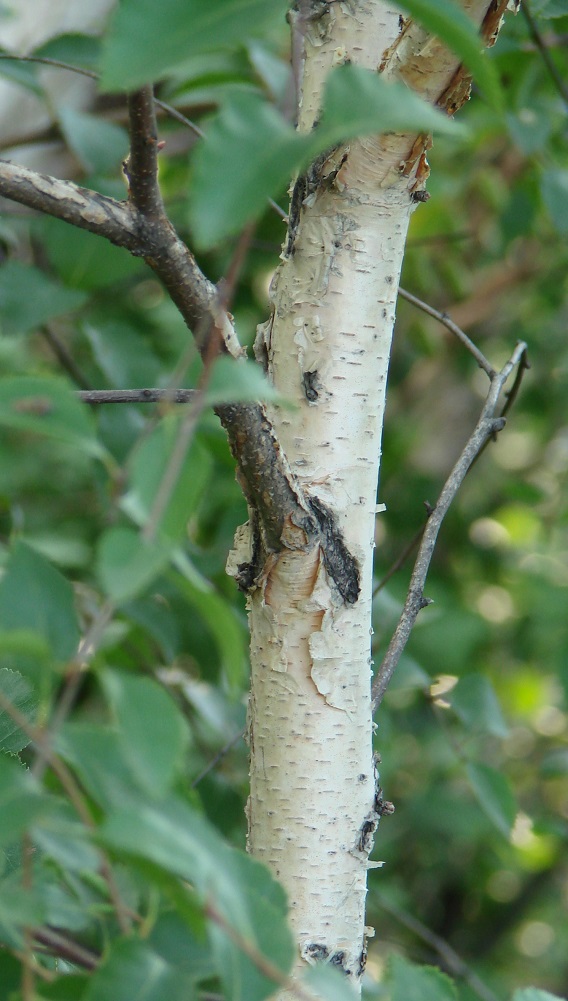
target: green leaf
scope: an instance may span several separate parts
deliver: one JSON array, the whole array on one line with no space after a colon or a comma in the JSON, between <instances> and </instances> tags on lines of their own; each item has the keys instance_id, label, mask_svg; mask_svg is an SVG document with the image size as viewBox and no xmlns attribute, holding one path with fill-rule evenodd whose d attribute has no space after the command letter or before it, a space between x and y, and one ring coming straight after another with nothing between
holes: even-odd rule
<instances>
[{"instance_id":1,"label":"green leaf","mask_svg":"<svg viewBox=\"0 0 568 1001\"><path fill-rule=\"evenodd\" d=\"M280 192L295 171L305 166L319 153L334 144L360 135L375 134L395 129L457 133L458 128L446 115L434 109L402 85L388 83L378 74L358 67L344 66L332 71L326 86L321 122L311 134L298 134L272 106L256 94L234 94L225 104L208 129L206 140L198 146L193 160L194 176L190 194L190 218L197 239L203 247L211 246L227 235L241 229L244 223L264 211L267 198Z\"/></svg>"},{"instance_id":2,"label":"green leaf","mask_svg":"<svg viewBox=\"0 0 568 1001\"><path fill-rule=\"evenodd\" d=\"M36 433L77 447L94 457L100 457L104 454L102 446L96 439L94 424L87 407L77 399L66 381L57 377L47 378L20 376L0 378L0 426Z\"/></svg>"},{"instance_id":3,"label":"green leaf","mask_svg":"<svg viewBox=\"0 0 568 1001\"><path fill-rule=\"evenodd\" d=\"M514 991L512 1001L564 1001L559 995L554 995L548 991L529 986L528 988L518 989Z\"/></svg>"},{"instance_id":4,"label":"green leaf","mask_svg":"<svg viewBox=\"0 0 568 1001\"><path fill-rule=\"evenodd\" d=\"M211 407L224 402L234 403L254 401L286 403L285 398L275 388L267 378L259 365L251 360L245 361L237 361L227 356L222 356L214 364L211 376L207 384L205 399Z\"/></svg>"},{"instance_id":5,"label":"green leaf","mask_svg":"<svg viewBox=\"0 0 568 1001\"><path fill-rule=\"evenodd\" d=\"M94 70L97 66L100 54L100 40L93 36L77 33L66 33L50 39L33 51L34 55L52 59Z\"/></svg>"},{"instance_id":6,"label":"green leaf","mask_svg":"<svg viewBox=\"0 0 568 1001\"><path fill-rule=\"evenodd\" d=\"M50 278L37 268L21 264L15 261L9 261L0 268L0 328L3 334L10 335L26 333L54 318L81 308L86 302L86 295L80 291L66 288Z\"/></svg>"},{"instance_id":7,"label":"green leaf","mask_svg":"<svg viewBox=\"0 0 568 1001\"><path fill-rule=\"evenodd\" d=\"M482 808L497 829L507 838L509 837L517 811L517 804L509 783L502 773L483 765L475 763L469 763L466 767L467 775L472 789Z\"/></svg>"},{"instance_id":8,"label":"green leaf","mask_svg":"<svg viewBox=\"0 0 568 1001\"><path fill-rule=\"evenodd\" d=\"M358 136L393 131L433 132L459 136L464 130L448 116L425 101L403 84L386 81L383 76L360 67L345 64L331 72L326 82L321 120L317 128L309 137L313 155L336 143Z\"/></svg>"},{"instance_id":9,"label":"green leaf","mask_svg":"<svg viewBox=\"0 0 568 1001\"><path fill-rule=\"evenodd\" d=\"M102 66L102 85L104 90L119 90L132 89L163 76L166 71L195 55L220 48L241 46L251 36L256 36L276 18L285 16L286 4L283 0L220 0L212 4L209 0L164 0L158 5L152 0L123 0L113 17L103 53Z\"/></svg>"},{"instance_id":10,"label":"green leaf","mask_svg":"<svg viewBox=\"0 0 568 1001\"><path fill-rule=\"evenodd\" d=\"M111 849L148 860L172 874L190 882L200 897L218 910L224 922L228 922L238 936L245 939L249 947L268 957L284 973L288 973L294 954L294 947L286 919L286 904L284 891L263 865L246 855L226 846L214 829L183 801L172 798L155 808L146 803L137 810L117 810L106 821L101 830L102 841ZM213 920L210 929L218 971L233 1001L260 1001L274 990L274 984L260 974L256 966L224 931L222 925Z\"/></svg>"},{"instance_id":11,"label":"green leaf","mask_svg":"<svg viewBox=\"0 0 568 1001\"><path fill-rule=\"evenodd\" d=\"M108 726L66 723L57 734L55 740L56 750L72 767L76 771L89 794L105 809L124 806L132 801L138 802L141 795L136 779L124 755L123 744L116 729Z\"/></svg>"},{"instance_id":12,"label":"green leaf","mask_svg":"<svg viewBox=\"0 0 568 1001\"><path fill-rule=\"evenodd\" d=\"M128 151L128 134L120 126L96 116L77 111L70 107L64 106L59 108L59 120L67 143L87 172L103 174L117 169Z\"/></svg>"},{"instance_id":13,"label":"green leaf","mask_svg":"<svg viewBox=\"0 0 568 1001\"><path fill-rule=\"evenodd\" d=\"M242 686L247 661L245 631L238 619L235 611L228 601L216 592L212 584L198 573L184 554L176 554L175 562L181 573L172 573L171 578L179 590L185 597L190 607L195 610L211 632L218 649L224 671L233 690L239 690Z\"/></svg>"},{"instance_id":14,"label":"green leaf","mask_svg":"<svg viewBox=\"0 0 568 1001\"><path fill-rule=\"evenodd\" d=\"M189 730L185 719L168 693L153 679L133 676L117 672L105 671L101 676L102 683L117 720L124 755L137 779L141 788L145 788L150 795L159 796L164 794L181 771L189 741Z\"/></svg>"},{"instance_id":15,"label":"green leaf","mask_svg":"<svg viewBox=\"0 0 568 1001\"><path fill-rule=\"evenodd\" d=\"M541 177L541 196L548 211L554 227L559 234L564 235L568 234L568 170L557 168L543 171Z\"/></svg>"},{"instance_id":16,"label":"green leaf","mask_svg":"<svg viewBox=\"0 0 568 1001\"><path fill-rule=\"evenodd\" d=\"M115 941L109 954L90 980L84 1001L133 1001L134 997L138 1001L191 1001L195 996L190 978L184 973L173 968L146 943L137 939L128 939Z\"/></svg>"},{"instance_id":17,"label":"green leaf","mask_svg":"<svg viewBox=\"0 0 568 1001\"><path fill-rule=\"evenodd\" d=\"M319 963L313 967L309 968L302 978L302 983L308 987L310 997L314 996L322 1001L352 1001L359 996L350 983L346 981L345 976L340 970L330 965Z\"/></svg>"},{"instance_id":18,"label":"green leaf","mask_svg":"<svg viewBox=\"0 0 568 1001\"><path fill-rule=\"evenodd\" d=\"M61 661L69 660L76 652L79 640L79 629L74 604L73 590L68 581L39 554L19 540L11 553L5 574L0 583L0 630L28 630L36 632L48 642L56 658Z\"/></svg>"},{"instance_id":19,"label":"green leaf","mask_svg":"<svg viewBox=\"0 0 568 1001\"><path fill-rule=\"evenodd\" d=\"M158 540L148 541L137 531L124 527L113 527L102 534L97 551L97 573L104 591L114 602L121 603L142 593L163 570L168 563L171 555L171 546Z\"/></svg>"},{"instance_id":20,"label":"green leaf","mask_svg":"<svg viewBox=\"0 0 568 1001\"><path fill-rule=\"evenodd\" d=\"M74 808L68 803L61 802L54 805L50 813L40 819L31 829L30 834L33 842L38 846L42 853L57 862L62 869L67 872L89 873L97 870L100 863L100 854L90 841L90 833L77 818Z\"/></svg>"},{"instance_id":21,"label":"green leaf","mask_svg":"<svg viewBox=\"0 0 568 1001\"><path fill-rule=\"evenodd\" d=\"M162 958L180 970L184 970L196 981L208 979L215 975L215 967L210 947L205 935L198 936L192 932L185 920L176 912L172 910L161 914L152 929L149 938L149 944Z\"/></svg>"},{"instance_id":22,"label":"green leaf","mask_svg":"<svg viewBox=\"0 0 568 1001\"><path fill-rule=\"evenodd\" d=\"M425 966L420 966L409 962L401 956L392 955L388 963L386 980L389 1001L456 1001L457 997L456 989L452 980L436 968Z\"/></svg>"},{"instance_id":23,"label":"green leaf","mask_svg":"<svg viewBox=\"0 0 568 1001\"><path fill-rule=\"evenodd\" d=\"M401 0L400 7L405 10L423 26L443 41L463 62L471 72L480 90L491 107L498 112L503 109L503 95L498 75L494 65L489 58L480 37L478 27L468 16L460 6L450 0Z\"/></svg>"},{"instance_id":24,"label":"green leaf","mask_svg":"<svg viewBox=\"0 0 568 1001\"><path fill-rule=\"evenodd\" d=\"M150 516L157 496L168 470L172 455L178 447L181 417L172 415L163 420L135 449L129 464L131 487L120 505L138 525L144 525ZM166 544L175 544L186 534L187 524L203 494L209 481L211 466L210 454L199 441L194 438L182 459L164 511L157 524L157 536Z\"/></svg>"},{"instance_id":25,"label":"green leaf","mask_svg":"<svg viewBox=\"0 0 568 1001\"><path fill-rule=\"evenodd\" d=\"M25 62L18 62L17 59L4 59L0 58L0 76L14 83L19 84L25 88L38 96L43 96L43 89L37 78L37 66L33 64ZM13 55L8 50L0 46L0 54Z\"/></svg>"},{"instance_id":26,"label":"green leaf","mask_svg":"<svg viewBox=\"0 0 568 1001\"><path fill-rule=\"evenodd\" d=\"M19 673L6 668L0 668L0 693L30 722L34 721L38 705L38 701L29 682ZM30 742L30 737L25 733L4 708L0 705L0 752L17 753L27 746Z\"/></svg>"},{"instance_id":27,"label":"green leaf","mask_svg":"<svg viewBox=\"0 0 568 1001\"><path fill-rule=\"evenodd\" d=\"M490 681L485 675L473 673L461 678L447 697L454 711L466 726L476 730L483 730L497 737L506 737L508 733L508 728L503 717L499 703L493 687Z\"/></svg>"},{"instance_id":28,"label":"green leaf","mask_svg":"<svg viewBox=\"0 0 568 1001\"><path fill-rule=\"evenodd\" d=\"M0 815L2 819L0 826L0 847L9 845L18 838L40 817L50 812L55 801L40 791L40 787L31 774L16 757L0 755Z\"/></svg>"}]
</instances>

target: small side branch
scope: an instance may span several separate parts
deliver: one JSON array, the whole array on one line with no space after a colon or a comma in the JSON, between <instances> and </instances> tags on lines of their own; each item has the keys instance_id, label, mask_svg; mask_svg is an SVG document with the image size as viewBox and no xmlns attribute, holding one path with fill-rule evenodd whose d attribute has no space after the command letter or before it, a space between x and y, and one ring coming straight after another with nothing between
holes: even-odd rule
<instances>
[{"instance_id":1,"label":"small side branch","mask_svg":"<svg viewBox=\"0 0 568 1001\"><path fill-rule=\"evenodd\" d=\"M157 179L158 167L157 159L159 149L153 91L152 86L146 86L128 96L128 102L130 141L130 153L123 166L129 185L129 197L134 206L148 219L163 219L165 215L163 203Z\"/></svg>"},{"instance_id":2,"label":"small side branch","mask_svg":"<svg viewBox=\"0 0 568 1001\"><path fill-rule=\"evenodd\" d=\"M436 309L404 289L399 287L398 291L400 296L427 314L436 319L452 333L466 348L470 352L477 362L480 368L487 374L490 379L494 377L495 371L485 356L468 336L447 314Z\"/></svg>"},{"instance_id":3,"label":"small side branch","mask_svg":"<svg viewBox=\"0 0 568 1001\"><path fill-rule=\"evenodd\" d=\"M489 440L502 430L506 422L504 417L495 415L501 393L511 373L517 366L521 369L526 368L526 344L519 342L509 360L501 370L493 375L488 395L478 422L473 432L445 484L427 522L412 575L406 600L401 616L382 663L373 682L372 691L373 710L377 709L380 704L421 609L431 602L424 597L424 586L441 524L471 465Z\"/></svg>"},{"instance_id":4,"label":"small side branch","mask_svg":"<svg viewBox=\"0 0 568 1001\"><path fill-rule=\"evenodd\" d=\"M191 402L195 396L196 391L192 389L180 389L145 388L141 389L99 390L82 390L75 393L79 400L88 404L95 405L126 403L154 403L161 402L179 404Z\"/></svg>"}]
</instances>

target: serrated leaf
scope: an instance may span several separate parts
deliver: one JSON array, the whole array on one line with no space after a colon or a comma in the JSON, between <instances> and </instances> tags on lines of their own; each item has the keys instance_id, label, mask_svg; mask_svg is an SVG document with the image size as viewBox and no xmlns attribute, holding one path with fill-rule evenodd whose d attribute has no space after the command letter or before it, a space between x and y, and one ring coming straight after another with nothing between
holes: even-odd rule
<instances>
[{"instance_id":1,"label":"serrated leaf","mask_svg":"<svg viewBox=\"0 0 568 1001\"><path fill-rule=\"evenodd\" d=\"M18 672L5 668L0 668L0 693L30 722L34 721L38 705L38 700L28 680ZM7 753L18 753L30 743L30 738L21 728L4 708L0 705L0 751Z\"/></svg>"},{"instance_id":2,"label":"serrated leaf","mask_svg":"<svg viewBox=\"0 0 568 1001\"><path fill-rule=\"evenodd\" d=\"M78 447L93 457L101 457L105 452L96 438L92 417L87 408L77 399L65 380L55 377L48 378L19 376L0 378L0 426L31 432Z\"/></svg>"},{"instance_id":3,"label":"serrated leaf","mask_svg":"<svg viewBox=\"0 0 568 1001\"><path fill-rule=\"evenodd\" d=\"M422 25L443 41L453 53L459 57L471 72L477 85L487 101L495 111L502 111L504 103L502 89L497 72L486 51L481 40L478 27L468 16L460 6L450 0L401 0L400 7L406 11Z\"/></svg>"},{"instance_id":4,"label":"serrated leaf","mask_svg":"<svg viewBox=\"0 0 568 1001\"><path fill-rule=\"evenodd\" d=\"M517 804L509 783L503 774L487 766L475 763L470 763L465 767L471 787L483 810L498 830L507 838L509 837L517 811Z\"/></svg>"},{"instance_id":5,"label":"serrated leaf","mask_svg":"<svg viewBox=\"0 0 568 1001\"><path fill-rule=\"evenodd\" d=\"M3 334L12 335L25 333L52 319L81 308L88 299L84 293L75 289L69 289L50 278L37 268L23 265L15 261L9 261L0 268L0 329Z\"/></svg>"},{"instance_id":6,"label":"serrated leaf","mask_svg":"<svg viewBox=\"0 0 568 1001\"><path fill-rule=\"evenodd\" d=\"M195 997L192 983L187 974L174 968L155 952L148 943L134 938L115 941L107 957L91 977L84 1001L133 1001L133 997L138 1001L191 1001Z\"/></svg>"},{"instance_id":7,"label":"serrated leaf","mask_svg":"<svg viewBox=\"0 0 568 1001\"><path fill-rule=\"evenodd\" d=\"M97 574L105 593L115 602L120 603L131 599L145 591L154 579L161 573L168 563L171 555L171 545L158 540L150 541L145 540L139 531L125 527L113 527L102 534L97 551Z\"/></svg>"},{"instance_id":8,"label":"serrated leaf","mask_svg":"<svg viewBox=\"0 0 568 1001\"><path fill-rule=\"evenodd\" d=\"M445 974L436 968L416 965L397 955L392 955L388 963L386 980L389 1001L456 1001L457 993L453 981Z\"/></svg>"},{"instance_id":9,"label":"serrated leaf","mask_svg":"<svg viewBox=\"0 0 568 1001\"><path fill-rule=\"evenodd\" d=\"M164 0L158 5L152 0L123 0L112 19L102 57L102 85L105 90L119 90L132 89L157 79L169 69L200 53L226 47L233 48L243 44L251 36L257 36L268 23L273 23L275 17L284 16L287 4L282 0L218 0Z\"/></svg>"},{"instance_id":10,"label":"serrated leaf","mask_svg":"<svg viewBox=\"0 0 568 1001\"><path fill-rule=\"evenodd\" d=\"M73 590L68 581L38 553L19 540L11 553L5 574L0 583L0 630L27 630L37 633L47 641L55 657L61 661L66 661L75 654L79 640L79 629L74 604Z\"/></svg>"},{"instance_id":11,"label":"serrated leaf","mask_svg":"<svg viewBox=\"0 0 568 1001\"><path fill-rule=\"evenodd\" d=\"M138 781L141 788L145 788L151 796L160 796L165 793L182 769L185 754L189 741L189 730L185 719L168 693L153 679L107 671L100 675L103 687L116 716L123 753Z\"/></svg>"},{"instance_id":12,"label":"serrated leaf","mask_svg":"<svg viewBox=\"0 0 568 1001\"><path fill-rule=\"evenodd\" d=\"M454 711L466 726L476 730L483 730L495 736L503 738L508 735L508 728L503 717L499 703L493 687L490 681L486 676L476 673L472 673L461 678L449 694L447 698Z\"/></svg>"}]
</instances>

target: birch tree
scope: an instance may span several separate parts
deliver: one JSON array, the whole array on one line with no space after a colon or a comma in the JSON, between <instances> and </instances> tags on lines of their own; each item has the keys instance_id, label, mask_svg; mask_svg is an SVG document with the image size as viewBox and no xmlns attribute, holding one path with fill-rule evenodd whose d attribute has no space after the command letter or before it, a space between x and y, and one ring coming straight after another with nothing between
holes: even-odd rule
<instances>
[{"instance_id":1,"label":"birch tree","mask_svg":"<svg viewBox=\"0 0 568 1001\"><path fill-rule=\"evenodd\" d=\"M487 376L487 396L480 417L427 520L403 612L382 665L371 662L373 552L386 387L400 277L410 216L428 199L430 133L453 131L453 117L470 96L472 71L498 115L502 98L496 74L481 48L495 43L508 0L471 0L458 9L413 0L396 9L381 1L300 0L289 11L297 130L257 97L237 95L203 133L153 90L153 84L188 55L251 34L276 15L262 3L218 5L212 25L208 3L195 3L192 15L170 0L163 48L156 44L156 13L126 1L115 13L101 62L103 87L128 92L129 151L122 165L128 192L123 199L30 169L11 159L0 161L0 195L109 241L144 262L159 279L193 336L204 365L195 391L173 380L168 387L98 392L83 386L79 399L68 388L36 381L23 384L5 422L11 427L61 437L103 463L130 524L107 527L98 548L98 582L103 598L78 644L71 597L56 572L22 544L14 550L0 593L0 622L9 635L35 623L9 603L15 580L37 577L48 618L50 594L60 593L67 623L44 632L54 661L68 664L62 697L52 670L48 718L26 709L26 647L22 645L1 707L35 749L35 778L50 770L77 810L91 854L76 867L97 869L122 938L101 966L97 952L58 932L58 921L33 910L11 926L7 943L24 954L22 996L31 998L40 947L96 974L80 996L95 1001L111 993L117 999L155 977L157 998L191 998L200 978L177 969L159 950L132 931L138 921L154 927L142 899L128 906L112 865L135 858L142 873L153 867L161 874L154 891L169 898L196 934L206 925L212 939L203 977L219 976L228 997L261 997L358 996L372 934L365 917L368 869L382 865L371 857L380 820L394 810L383 794L373 747L373 712L378 708L419 611L429 603L423 587L441 521L473 461L504 426L503 389L514 373L513 399L527 358L521 342L497 371L456 324L444 319ZM248 849L254 861L234 856L176 789L188 740L187 725L173 701L153 682L110 669L98 660L106 632L124 605L168 572L199 609L205 601L183 545L184 526L208 477L195 435L200 415L211 403L226 432L249 513L227 560L227 571L246 595L250 640ZM270 315L258 328L252 361L246 361L231 310L238 274L257 218L288 173L292 175L285 239L270 285ZM213 285L168 217L157 174L162 147L156 111L180 118L201 137L193 161L190 216L196 240L203 251L237 233L236 248L223 283ZM179 420L172 412L135 447L127 466L127 487L87 421L83 405L116 400L186 405ZM86 674L93 666L113 725L82 736L62 724ZM35 796L31 841L50 857L49 819L56 808L18 773L7 774L16 796ZM64 68L63 49L32 52L30 59ZM258 162L223 186L233 156L240 169L248 151ZM24 883L30 888L31 852L24 841ZM60 360L73 375L73 361L55 341ZM123 771L114 787L107 776L118 760ZM30 823L24 816L12 833L25 835ZM96 79L98 73L85 64L78 70ZM450 987L434 980L442 999ZM284 887L292 936L286 929Z\"/></svg>"}]
</instances>

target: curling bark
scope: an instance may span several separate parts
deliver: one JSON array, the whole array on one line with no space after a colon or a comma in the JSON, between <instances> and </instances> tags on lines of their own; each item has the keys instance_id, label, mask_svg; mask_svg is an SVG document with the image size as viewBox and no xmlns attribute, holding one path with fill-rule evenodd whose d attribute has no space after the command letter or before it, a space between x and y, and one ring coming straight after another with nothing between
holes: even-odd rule
<instances>
[{"instance_id":1,"label":"curling bark","mask_svg":"<svg viewBox=\"0 0 568 1001\"><path fill-rule=\"evenodd\" d=\"M372 754L371 669L370 650L372 571L376 498L387 375L398 285L410 213L424 197L429 137L391 134L352 142L324 153L293 185L287 238L271 288L271 316L258 332L256 352L277 388L296 405L294 411L272 406L267 413L290 467L290 482L298 484L324 528L315 542L291 519L283 528L281 553L263 549L256 513L238 534L228 571L236 574L256 563L258 569L249 594L252 678L249 718L251 781L249 809L249 850L268 865L286 887L299 948L298 970L312 960L326 960L342 969L357 989L366 958L365 895L373 841L383 807ZM318 123L324 79L333 66L348 61L403 81L451 114L468 98L469 80L455 58L437 40L382 0L353 3L304 0L291 15L298 91L298 129L308 131ZM351 566L351 589L339 588L325 548L330 535L341 540ZM504 4L477 0L464 6L479 23L486 19L485 38L493 40Z\"/></svg>"}]
</instances>

